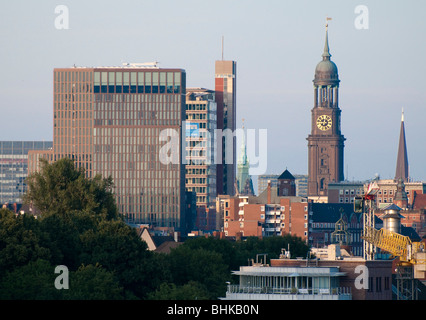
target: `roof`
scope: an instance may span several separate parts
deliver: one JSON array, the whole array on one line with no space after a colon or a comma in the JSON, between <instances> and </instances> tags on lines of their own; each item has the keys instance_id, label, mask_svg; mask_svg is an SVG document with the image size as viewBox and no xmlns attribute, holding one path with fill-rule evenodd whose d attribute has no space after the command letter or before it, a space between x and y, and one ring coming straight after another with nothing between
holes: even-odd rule
<instances>
[{"instance_id":1,"label":"roof","mask_svg":"<svg viewBox=\"0 0 426 320\"><path fill-rule=\"evenodd\" d=\"M325 277L331 277L342 276L346 274L345 272L340 272L337 267L306 267L294 266L290 267L284 266L242 266L239 271L233 271L232 273L236 275L259 276L277 276L298 277L302 276Z\"/></svg>"},{"instance_id":2,"label":"roof","mask_svg":"<svg viewBox=\"0 0 426 320\"><path fill-rule=\"evenodd\" d=\"M268 188L265 189L262 193L257 196L249 196L249 203L252 204L279 204L281 198L290 198L292 202L303 202L307 202L306 197L294 196L278 196L278 188L276 187L271 187L271 203L268 203Z\"/></svg>"},{"instance_id":3,"label":"roof","mask_svg":"<svg viewBox=\"0 0 426 320\"><path fill-rule=\"evenodd\" d=\"M280 180L295 180L295 178L287 169L277 178Z\"/></svg>"},{"instance_id":4,"label":"roof","mask_svg":"<svg viewBox=\"0 0 426 320\"><path fill-rule=\"evenodd\" d=\"M354 205L351 203L312 203L311 206L313 214L312 217L312 222L330 222L334 223L340 219L342 214L346 214L348 219L354 212ZM362 215L362 213L354 213L358 216Z\"/></svg>"},{"instance_id":5,"label":"roof","mask_svg":"<svg viewBox=\"0 0 426 320\"><path fill-rule=\"evenodd\" d=\"M407 151L405 133L404 122L403 113L402 113L399 142L398 148L397 161L396 169L395 180L402 179L403 181L407 181L408 179L409 174L408 169L408 162Z\"/></svg>"},{"instance_id":6,"label":"roof","mask_svg":"<svg viewBox=\"0 0 426 320\"><path fill-rule=\"evenodd\" d=\"M398 206L392 203L393 204L391 204L381 210L388 211L401 211L402 209Z\"/></svg>"},{"instance_id":7,"label":"roof","mask_svg":"<svg viewBox=\"0 0 426 320\"><path fill-rule=\"evenodd\" d=\"M182 244L183 244L183 242L169 241L164 241L160 246L159 245L155 251L161 253L169 254L171 250L172 249L176 248Z\"/></svg>"},{"instance_id":8,"label":"roof","mask_svg":"<svg viewBox=\"0 0 426 320\"><path fill-rule=\"evenodd\" d=\"M426 207L426 194L420 194L416 193L414 198L413 209L425 209Z\"/></svg>"}]
</instances>

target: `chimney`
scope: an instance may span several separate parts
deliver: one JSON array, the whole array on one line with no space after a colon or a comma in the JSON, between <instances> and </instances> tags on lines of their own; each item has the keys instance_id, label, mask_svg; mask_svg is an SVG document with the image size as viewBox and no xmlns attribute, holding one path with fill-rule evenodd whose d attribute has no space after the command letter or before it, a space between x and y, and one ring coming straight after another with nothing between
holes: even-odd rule
<instances>
[{"instance_id":1,"label":"chimney","mask_svg":"<svg viewBox=\"0 0 426 320\"><path fill-rule=\"evenodd\" d=\"M271 202L271 180L268 180L267 191L267 204L271 204L272 200Z\"/></svg>"}]
</instances>

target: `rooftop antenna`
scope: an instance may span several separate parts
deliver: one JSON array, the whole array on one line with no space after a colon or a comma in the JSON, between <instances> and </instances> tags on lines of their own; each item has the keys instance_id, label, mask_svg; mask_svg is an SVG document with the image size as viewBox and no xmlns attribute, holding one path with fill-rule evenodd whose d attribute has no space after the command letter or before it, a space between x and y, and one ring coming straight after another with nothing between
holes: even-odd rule
<instances>
[{"instance_id":1,"label":"rooftop antenna","mask_svg":"<svg viewBox=\"0 0 426 320\"><path fill-rule=\"evenodd\" d=\"M222 62L224 59L224 36L222 36Z\"/></svg>"}]
</instances>

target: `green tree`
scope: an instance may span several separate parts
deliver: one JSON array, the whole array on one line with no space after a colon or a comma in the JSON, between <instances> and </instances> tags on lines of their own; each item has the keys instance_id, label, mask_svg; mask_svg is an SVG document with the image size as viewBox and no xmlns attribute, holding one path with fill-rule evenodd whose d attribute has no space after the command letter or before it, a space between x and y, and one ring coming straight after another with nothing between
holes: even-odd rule
<instances>
[{"instance_id":1,"label":"green tree","mask_svg":"<svg viewBox=\"0 0 426 320\"><path fill-rule=\"evenodd\" d=\"M224 295L226 291L226 282L230 280L230 276L229 267L223 261L222 255L216 252L207 250L200 248L194 250L184 244L174 249L173 249L169 255L169 260L173 283L178 286L184 285L190 281L195 281L202 285L209 293L209 299L216 299Z\"/></svg>"},{"instance_id":2,"label":"green tree","mask_svg":"<svg viewBox=\"0 0 426 320\"><path fill-rule=\"evenodd\" d=\"M192 249L202 249L215 252L221 254L223 263L227 265L229 271L235 270L235 268L239 268L242 262L242 258L235 246L229 240L223 239L217 239L213 237L200 237L186 240L184 245Z\"/></svg>"},{"instance_id":3,"label":"green tree","mask_svg":"<svg viewBox=\"0 0 426 320\"><path fill-rule=\"evenodd\" d=\"M27 215L16 215L10 211L5 209L0 209L0 271L0 279L5 271L11 271L15 268L26 265L31 261L35 261L39 258L49 260L51 256L50 250L40 245L38 234L39 234L38 222L34 217Z\"/></svg>"},{"instance_id":4,"label":"green tree","mask_svg":"<svg viewBox=\"0 0 426 320\"><path fill-rule=\"evenodd\" d=\"M145 242L141 241L134 230L121 221L107 221L105 220L100 222L96 228L88 230L81 234L82 247L81 260L82 264L101 264L105 269L114 273L127 294L134 295L139 298L145 298L147 293L154 290L165 278L161 271L163 269L158 264L159 260L155 259L154 254L147 250L147 246Z\"/></svg>"},{"instance_id":5,"label":"green tree","mask_svg":"<svg viewBox=\"0 0 426 320\"><path fill-rule=\"evenodd\" d=\"M81 300L120 300L124 298L123 288L114 276L113 272L107 271L101 265L98 264L94 265L82 265L75 271L69 273L69 289L61 289L62 299Z\"/></svg>"},{"instance_id":6,"label":"green tree","mask_svg":"<svg viewBox=\"0 0 426 320\"><path fill-rule=\"evenodd\" d=\"M64 214L71 211L81 211L93 213L101 216L109 220L114 219L118 217L115 201L112 191L113 185L112 178L102 178L99 174L91 179L85 177L85 173L83 168L76 168L73 161L67 158L63 158L51 164L49 164L45 159L41 159L41 171L33 173L27 178L28 191L24 196L24 202L33 204L36 208L40 210L43 216L47 216L55 213L60 214Z\"/></svg>"},{"instance_id":7,"label":"green tree","mask_svg":"<svg viewBox=\"0 0 426 320\"><path fill-rule=\"evenodd\" d=\"M38 259L35 261L30 261L25 265L17 267L14 270L8 271L0 281L0 300L37 300L60 299L60 293L54 286L55 277L54 268L48 261L42 259Z\"/></svg>"},{"instance_id":8,"label":"green tree","mask_svg":"<svg viewBox=\"0 0 426 320\"><path fill-rule=\"evenodd\" d=\"M182 286L177 286L173 283L162 283L156 291L152 292L148 295L148 299L153 300L209 300L210 295L206 288L198 282L194 281L190 281Z\"/></svg>"},{"instance_id":9,"label":"green tree","mask_svg":"<svg viewBox=\"0 0 426 320\"><path fill-rule=\"evenodd\" d=\"M299 237L287 234L283 236L278 236L266 237L262 239L255 237L249 237L244 241L236 242L235 245L237 249L244 258L246 264L249 259L256 259L256 254L267 254L267 259L277 259L281 253L281 248L286 250L290 247L291 256L292 258L299 257L305 257L309 250L309 246Z\"/></svg>"}]
</instances>

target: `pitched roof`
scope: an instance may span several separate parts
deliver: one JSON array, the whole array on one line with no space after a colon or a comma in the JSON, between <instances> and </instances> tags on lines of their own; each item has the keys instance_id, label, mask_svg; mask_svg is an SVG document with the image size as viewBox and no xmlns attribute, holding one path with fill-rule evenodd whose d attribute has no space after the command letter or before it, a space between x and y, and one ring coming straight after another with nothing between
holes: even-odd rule
<instances>
[{"instance_id":1,"label":"pitched roof","mask_svg":"<svg viewBox=\"0 0 426 320\"><path fill-rule=\"evenodd\" d=\"M425 209L426 207L426 194L419 194L417 192L414 198L413 209Z\"/></svg>"},{"instance_id":2,"label":"pitched roof","mask_svg":"<svg viewBox=\"0 0 426 320\"><path fill-rule=\"evenodd\" d=\"M295 180L294 176L286 169L278 178L278 180L284 180L282 179L289 180Z\"/></svg>"},{"instance_id":3,"label":"pitched roof","mask_svg":"<svg viewBox=\"0 0 426 320\"><path fill-rule=\"evenodd\" d=\"M159 245L155 251L161 253L169 254L171 250L171 249L176 248L182 244L184 243L182 242L170 241L166 241Z\"/></svg>"},{"instance_id":4,"label":"pitched roof","mask_svg":"<svg viewBox=\"0 0 426 320\"><path fill-rule=\"evenodd\" d=\"M398 147L397 162L396 169L395 180L402 179L404 180L402 181L407 181L408 177L409 177L408 166L408 160L406 142L405 133L404 120L404 116L402 112L399 143Z\"/></svg>"},{"instance_id":5,"label":"pitched roof","mask_svg":"<svg viewBox=\"0 0 426 320\"><path fill-rule=\"evenodd\" d=\"M342 213L346 215L349 220L354 210L354 205L350 203L312 203L312 213L313 211L312 220L314 222L329 222L334 223L340 219ZM361 215L363 213L354 213L357 215Z\"/></svg>"}]
</instances>

